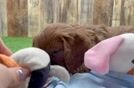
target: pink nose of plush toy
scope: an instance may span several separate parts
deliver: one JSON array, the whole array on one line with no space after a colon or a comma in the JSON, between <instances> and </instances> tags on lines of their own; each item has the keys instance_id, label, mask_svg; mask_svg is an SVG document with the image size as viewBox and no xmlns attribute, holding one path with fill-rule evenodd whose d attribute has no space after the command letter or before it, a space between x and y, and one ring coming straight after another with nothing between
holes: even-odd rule
<instances>
[{"instance_id":1,"label":"pink nose of plush toy","mask_svg":"<svg viewBox=\"0 0 134 88\"><path fill-rule=\"evenodd\" d=\"M115 36L115 37L110 38L102 41L92 48L88 50L85 54L84 59L85 66L88 68L101 74L105 74L109 72L109 62L111 55L113 55L119 47L120 45L123 41L124 40L123 37L119 36Z\"/></svg>"}]
</instances>

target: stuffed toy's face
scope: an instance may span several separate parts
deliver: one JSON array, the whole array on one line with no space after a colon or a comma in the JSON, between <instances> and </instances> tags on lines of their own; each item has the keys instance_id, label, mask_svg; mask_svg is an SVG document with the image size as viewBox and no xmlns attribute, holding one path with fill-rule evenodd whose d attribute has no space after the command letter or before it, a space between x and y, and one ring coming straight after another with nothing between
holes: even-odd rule
<instances>
[{"instance_id":1,"label":"stuffed toy's face","mask_svg":"<svg viewBox=\"0 0 134 88\"><path fill-rule=\"evenodd\" d=\"M131 51L131 49L129 53L130 54L125 54L124 52L124 55L120 58L122 59L118 58L120 59L116 58L112 60L111 60L110 64L111 62L110 69L114 69L112 70L118 72L119 71L120 72L132 74L134 75L134 68L133 70L134 66L134 55ZM116 57L116 55L112 56L115 57ZM117 52L117 54L118 54L118 53ZM113 64L112 65L112 63L113 63Z\"/></svg>"},{"instance_id":2,"label":"stuffed toy's face","mask_svg":"<svg viewBox=\"0 0 134 88\"><path fill-rule=\"evenodd\" d=\"M85 65L89 68L99 73L104 74L108 73L110 71L125 73L128 73L134 75L134 45L133 47L134 41L134 34L132 33L128 33L124 34L107 39L103 41L102 41L92 48L88 50L85 54Z\"/></svg>"},{"instance_id":3,"label":"stuffed toy's face","mask_svg":"<svg viewBox=\"0 0 134 88\"><path fill-rule=\"evenodd\" d=\"M114 55L112 55L111 59L112 57L110 64L111 62L110 69L114 69L112 70L121 72L126 73L128 72L129 74L133 74L134 76L134 45L133 47L134 41L134 34L122 34L124 35L120 35L124 38L124 41L120 46L119 48Z\"/></svg>"}]
</instances>

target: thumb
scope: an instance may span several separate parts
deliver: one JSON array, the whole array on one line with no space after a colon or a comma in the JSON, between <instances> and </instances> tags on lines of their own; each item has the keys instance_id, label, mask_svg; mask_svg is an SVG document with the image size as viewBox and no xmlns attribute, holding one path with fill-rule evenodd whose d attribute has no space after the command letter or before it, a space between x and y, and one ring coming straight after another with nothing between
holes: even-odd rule
<instances>
[{"instance_id":1,"label":"thumb","mask_svg":"<svg viewBox=\"0 0 134 88\"><path fill-rule=\"evenodd\" d=\"M28 69L20 68L22 67L17 67L15 68L9 68L9 70L11 77L12 80L10 84L11 84L12 87L10 88L15 88L17 86L21 85L21 83L23 83L27 78L28 77L30 76L30 71Z\"/></svg>"}]
</instances>

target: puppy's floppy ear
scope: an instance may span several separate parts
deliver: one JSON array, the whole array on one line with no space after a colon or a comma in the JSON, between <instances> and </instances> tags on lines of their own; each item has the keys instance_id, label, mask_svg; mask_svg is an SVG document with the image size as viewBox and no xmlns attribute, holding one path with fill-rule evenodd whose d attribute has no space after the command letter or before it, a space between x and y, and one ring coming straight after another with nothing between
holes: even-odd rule
<instances>
[{"instance_id":1,"label":"puppy's floppy ear","mask_svg":"<svg viewBox=\"0 0 134 88\"><path fill-rule=\"evenodd\" d=\"M63 41L64 51L69 53L71 50L71 45L73 45L74 40L75 40L73 36L74 35L68 34L70 33L66 33L61 36L61 40Z\"/></svg>"},{"instance_id":2,"label":"puppy's floppy ear","mask_svg":"<svg viewBox=\"0 0 134 88\"><path fill-rule=\"evenodd\" d=\"M83 63L84 52L88 49L88 45L86 41L86 37L83 33L75 31L75 33L73 30L72 32L64 33L63 34L61 37L62 42L63 40L64 52L64 60L66 68L70 71L69 72L74 73L78 72L76 71ZM80 70L78 71L81 72L85 71L85 68L84 68Z\"/></svg>"}]
</instances>

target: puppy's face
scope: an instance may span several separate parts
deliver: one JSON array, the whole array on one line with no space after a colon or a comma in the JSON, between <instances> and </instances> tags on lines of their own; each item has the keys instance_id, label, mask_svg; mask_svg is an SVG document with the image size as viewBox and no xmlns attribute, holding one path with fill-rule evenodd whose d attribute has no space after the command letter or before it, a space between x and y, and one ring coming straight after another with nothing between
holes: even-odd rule
<instances>
[{"instance_id":1,"label":"puppy's face","mask_svg":"<svg viewBox=\"0 0 134 88\"><path fill-rule=\"evenodd\" d=\"M52 25L51 27L51 25L45 28L39 35L34 38L33 42L33 46L40 48L46 51L50 56L51 60L51 64L55 64L60 65L65 67L64 56L64 46L62 38L63 31L67 28L69 27L67 25L57 24L56 25Z\"/></svg>"},{"instance_id":2,"label":"puppy's face","mask_svg":"<svg viewBox=\"0 0 134 88\"><path fill-rule=\"evenodd\" d=\"M40 39L41 38L37 39L39 38L35 39L34 43L33 41L33 46L35 46L44 50L50 55L51 60L51 64L56 64L64 66L64 49L62 41L56 36L54 37L50 35L51 36L44 36Z\"/></svg>"},{"instance_id":3,"label":"puppy's face","mask_svg":"<svg viewBox=\"0 0 134 88\"><path fill-rule=\"evenodd\" d=\"M66 67L69 72L74 73L75 73L75 70L80 67L83 63L83 59L85 51L90 47L88 46L95 45L91 42L95 42L93 40L93 35L88 35L87 37L87 31L83 28L85 27L76 26L61 24L52 24L54 25L47 26L39 35L34 38L33 42L33 46L40 48L44 50L49 53L51 60L51 64L58 65L60 65Z\"/></svg>"}]
</instances>

